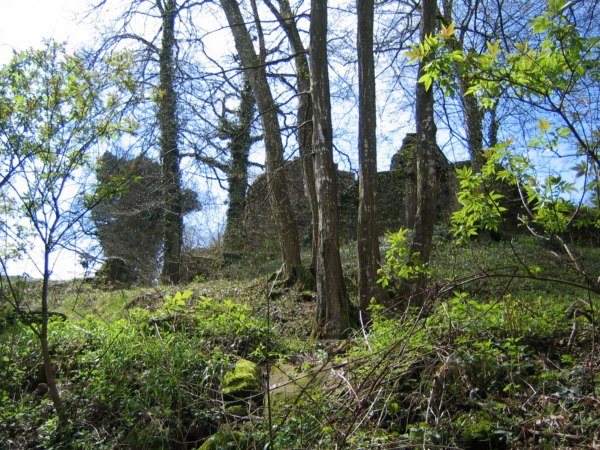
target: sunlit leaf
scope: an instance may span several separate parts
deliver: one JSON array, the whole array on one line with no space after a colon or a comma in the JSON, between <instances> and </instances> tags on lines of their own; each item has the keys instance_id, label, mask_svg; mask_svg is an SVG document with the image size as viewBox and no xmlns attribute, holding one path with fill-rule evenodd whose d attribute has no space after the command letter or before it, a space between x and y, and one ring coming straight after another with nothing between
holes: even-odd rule
<instances>
[{"instance_id":1,"label":"sunlit leaf","mask_svg":"<svg viewBox=\"0 0 600 450\"><path fill-rule=\"evenodd\" d=\"M549 131L551 127L550 123L546 120L543 118L541 118L536 126L540 132L545 133Z\"/></svg>"},{"instance_id":2,"label":"sunlit leaf","mask_svg":"<svg viewBox=\"0 0 600 450\"><path fill-rule=\"evenodd\" d=\"M455 25L453 21L452 23L447 26L449 27L447 27L442 24L441 26L441 30L440 35L445 38L447 39L455 35Z\"/></svg>"}]
</instances>

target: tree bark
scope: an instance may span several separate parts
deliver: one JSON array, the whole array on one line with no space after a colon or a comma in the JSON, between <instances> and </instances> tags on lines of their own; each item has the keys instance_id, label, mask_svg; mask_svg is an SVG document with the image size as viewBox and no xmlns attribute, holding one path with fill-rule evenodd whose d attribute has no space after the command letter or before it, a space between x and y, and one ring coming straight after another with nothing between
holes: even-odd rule
<instances>
[{"instance_id":1,"label":"tree bark","mask_svg":"<svg viewBox=\"0 0 600 450\"><path fill-rule=\"evenodd\" d=\"M350 324L349 317L349 305L343 276L339 251L339 243L337 197L337 182L336 169L333 159L333 145L327 51L327 0L311 0L310 44L311 84L313 99L313 141L315 178L318 207L318 239L319 247L316 276L317 284L317 299L315 336L325 338L340 338L348 329Z\"/></svg>"},{"instance_id":2,"label":"tree bark","mask_svg":"<svg viewBox=\"0 0 600 450\"><path fill-rule=\"evenodd\" d=\"M312 236L311 269L316 271L316 262L318 251L318 222L317 199L315 184L314 163L312 144L312 102L310 90L310 68L307 56L288 0L279 0L280 12L275 8L271 0L264 0L266 4L277 19L286 34L295 55L294 59L296 67L298 100L297 121L299 151L302 162L303 171L312 217Z\"/></svg>"},{"instance_id":3,"label":"tree bark","mask_svg":"<svg viewBox=\"0 0 600 450\"><path fill-rule=\"evenodd\" d=\"M364 313L373 297L380 301L384 298L383 291L377 281L377 272L380 262L380 256L377 225L376 194L377 166L376 111L376 91L373 40L374 0L357 0L357 42L359 77L359 149L359 201L357 238L359 277L358 283L359 297L359 307Z\"/></svg>"},{"instance_id":4,"label":"tree bark","mask_svg":"<svg viewBox=\"0 0 600 450\"><path fill-rule=\"evenodd\" d=\"M232 32L240 61L246 72L260 112L266 153L267 179L271 190L270 195L270 200L278 229L277 233L279 237L284 265L284 269L287 276L294 276L301 265L299 240L297 227L287 192L287 183L285 174L283 170L283 147L277 113L277 106L274 101L267 80L265 66L259 60L253 46L252 40L248 31L236 0L221 0L221 4Z\"/></svg>"},{"instance_id":5,"label":"tree bark","mask_svg":"<svg viewBox=\"0 0 600 450\"><path fill-rule=\"evenodd\" d=\"M480 172L483 165L483 111L479 106L476 96L466 94L471 84L471 78L468 73L464 73L455 66L455 71L458 82L460 93L461 106L463 114L468 148L471 162L474 172ZM453 4L453 0L445 0L443 3L444 23L449 24L453 22L452 12ZM450 49L463 51L463 43L464 35L456 39L452 39L448 40Z\"/></svg>"},{"instance_id":6,"label":"tree bark","mask_svg":"<svg viewBox=\"0 0 600 450\"><path fill-rule=\"evenodd\" d=\"M459 76L459 85L461 93L461 103L466 127L465 128L470 157L472 166L475 173L481 172L483 164L483 113L478 104L477 98L473 95L466 95L466 92L472 82L466 74Z\"/></svg>"},{"instance_id":7,"label":"tree bark","mask_svg":"<svg viewBox=\"0 0 600 450\"><path fill-rule=\"evenodd\" d=\"M498 141L498 133L499 125L498 121L497 114L498 101L496 101L493 107L489 111L489 120L488 139L487 143L488 147L493 147L497 145Z\"/></svg>"},{"instance_id":8,"label":"tree bark","mask_svg":"<svg viewBox=\"0 0 600 450\"><path fill-rule=\"evenodd\" d=\"M40 346L48 392L51 399L59 420L59 426L62 430L67 424L68 420L62 399L61 399L56 380L56 372L50 352L48 337L49 311L49 307L48 303L49 297L49 280L51 272L49 261L51 249L46 243L44 251L44 264L41 299L41 324L39 334Z\"/></svg>"},{"instance_id":9,"label":"tree bark","mask_svg":"<svg viewBox=\"0 0 600 450\"><path fill-rule=\"evenodd\" d=\"M157 4L162 18L162 41L159 53L159 87L157 116L160 135L160 156L162 168L162 200L164 209L163 228L164 259L161 277L161 281L166 284L177 283L180 279L181 245L183 228L182 219L180 165L178 142L179 126L177 118L177 96L174 86L174 70L175 22L177 14L176 0L158 0Z\"/></svg>"},{"instance_id":10,"label":"tree bark","mask_svg":"<svg viewBox=\"0 0 600 450\"><path fill-rule=\"evenodd\" d=\"M424 264L428 263L432 248L433 240L433 228L435 216L436 166L435 160L436 154L436 128L434 120L434 104L433 89L426 89L424 83L417 83L416 92L416 110L418 146L417 151L417 207L413 235L413 239L410 250L411 262L417 253L419 260ZM437 5L436 0L422 0L422 13L420 34L422 43L426 36L435 32ZM415 303L422 303L424 299L421 293L425 280L421 277L417 282L415 292ZM419 64L418 79L421 77L424 65L429 61L424 60Z\"/></svg>"},{"instance_id":11,"label":"tree bark","mask_svg":"<svg viewBox=\"0 0 600 450\"><path fill-rule=\"evenodd\" d=\"M230 122L226 117L222 117L222 134L230 139L230 149L231 161L227 171L229 202L226 215L227 219L226 229L224 234L223 241L225 252L230 255L241 252L244 248L245 240L244 217L247 197L248 177L248 158L252 143L251 126L253 119L255 101L246 77L240 97L240 104L237 114L237 122Z\"/></svg>"}]
</instances>

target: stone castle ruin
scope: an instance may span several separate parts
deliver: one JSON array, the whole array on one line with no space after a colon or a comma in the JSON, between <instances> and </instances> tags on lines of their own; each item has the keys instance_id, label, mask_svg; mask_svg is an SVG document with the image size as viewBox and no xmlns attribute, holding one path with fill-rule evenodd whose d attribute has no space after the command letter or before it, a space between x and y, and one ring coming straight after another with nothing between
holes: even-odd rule
<instances>
[{"instance_id":1,"label":"stone castle ruin","mask_svg":"<svg viewBox=\"0 0 600 450\"><path fill-rule=\"evenodd\" d=\"M396 231L401 227L412 228L416 210L416 164L417 138L416 134L408 134L404 139L401 149L392 157L390 171L377 172L377 199L379 234L383 235L386 231ZM247 202L245 224L248 248L278 252L277 234L269 203L269 187L264 173L256 179L249 189ZM288 163L285 168L288 185L288 192L298 227L301 244L309 246L311 238L311 213L308 198L305 192L301 161L298 157ZM340 239L344 242L356 240L358 213L358 181L352 172L338 171L338 199L340 218ZM437 179L437 215L439 220L445 218L457 207L456 196L457 184L453 175L452 166L438 147L436 164Z\"/></svg>"}]
</instances>

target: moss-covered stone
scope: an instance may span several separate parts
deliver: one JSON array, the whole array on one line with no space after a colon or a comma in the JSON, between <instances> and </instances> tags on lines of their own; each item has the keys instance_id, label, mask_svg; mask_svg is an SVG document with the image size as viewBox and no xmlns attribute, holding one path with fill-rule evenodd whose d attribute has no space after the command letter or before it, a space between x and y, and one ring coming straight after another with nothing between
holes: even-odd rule
<instances>
[{"instance_id":1,"label":"moss-covered stone","mask_svg":"<svg viewBox=\"0 0 600 450\"><path fill-rule=\"evenodd\" d=\"M262 385L260 375L260 370L256 364L248 360L240 359L236 364L234 369L230 372L226 373L223 380L222 393L224 398L228 403L228 408L238 405L246 405L246 408L235 408L235 415L240 415L247 414L249 408L256 408L258 405L258 401L262 393Z\"/></svg>"},{"instance_id":2,"label":"moss-covered stone","mask_svg":"<svg viewBox=\"0 0 600 450\"><path fill-rule=\"evenodd\" d=\"M223 261L220 255L206 249L196 249L192 251L183 253L182 255L181 274L181 278L183 282L190 282L195 280L208 279L213 278L215 275L223 265Z\"/></svg>"},{"instance_id":3,"label":"moss-covered stone","mask_svg":"<svg viewBox=\"0 0 600 450\"><path fill-rule=\"evenodd\" d=\"M254 408L251 403L243 402L245 403L234 403L228 406L226 406L225 410L228 415L236 417L245 417L251 414Z\"/></svg>"}]
</instances>

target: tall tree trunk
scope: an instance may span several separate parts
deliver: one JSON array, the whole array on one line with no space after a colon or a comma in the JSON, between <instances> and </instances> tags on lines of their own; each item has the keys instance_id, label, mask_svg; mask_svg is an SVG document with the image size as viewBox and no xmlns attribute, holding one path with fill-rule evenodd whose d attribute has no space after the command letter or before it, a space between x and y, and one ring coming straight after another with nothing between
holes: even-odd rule
<instances>
[{"instance_id":1,"label":"tall tree trunk","mask_svg":"<svg viewBox=\"0 0 600 450\"><path fill-rule=\"evenodd\" d=\"M339 247L337 196L337 180L336 169L333 158L333 145L327 50L327 0L311 0L310 44L311 84L313 98L313 140L315 179L318 204L319 246L316 275L317 283L317 300L315 336L326 338L338 338L346 332L350 324L349 317L349 305L342 271Z\"/></svg>"},{"instance_id":2,"label":"tall tree trunk","mask_svg":"<svg viewBox=\"0 0 600 450\"><path fill-rule=\"evenodd\" d=\"M245 77L243 89L240 96L240 104L237 114L237 122L232 122L223 117L221 134L230 139L230 149L231 161L227 171L229 202L226 216L227 224L223 239L225 253L232 254L238 253L243 250L245 243L244 216L246 203L248 180L248 158L252 143L251 126L253 119L255 101L247 77Z\"/></svg>"},{"instance_id":3,"label":"tall tree trunk","mask_svg":"<svg viewBox=\"0 0 600 450\"><path fill-rule=\"evenodd\" d=\"M177 14L176 0L158 0L157 4L162 18L162 41L159 53L159 86L157 115L160 134L160 156L162 168L162 199L164 211L163 228L164 259L161 277L161 281L167 284L179 282L180 278L181 245L183 228L182 219L180 165L178 142L177 97L174 86L174 72L175 22Z\"/></svg>"},{"instance_id":4,"label":"tall tree trunk","mask_svg":"<svg viewBox=\"0 0 600 450\"><path fill-rule=\"evenodd\" d=\"M280 11L275 8L271 0L265 0L265 3L269 8L285 31L295 56L294 58L296 67L298 103L297 118L298 139L300 156L302 161L303 172L312 216L312 238L311 269L316 270L316 262L318 251L318 222L317 199L315 184L314 163L312 144L312 110L310 88L310 67L304 46L301 38L288 0L279 0Z\"/></svg>"},{"instance_id":5,"label":"tall tree trunk","mask_svg":"<svg viewBox=\"0 0 600 450\"><path fill-rule=\"evenodd\" d=\"M483 164L483 113L478 104L477 98L473 95L467 95L466 93L471 83L470 79L466 74L459 76L459 84L461 95L461 103L464 117L466 134L471 162L474 172L481 172Z\"/></svg>"},{"instance_id":6,"label":"tall tree trunk","mask_svg":"<svg viewBox=\"0 0 600 450\"><path fill-rule=\"evenodd\" d=\"M41 353L48 392L51 399L59 420L59 427L64 428L67 424L68 419L66 413L57 385L56 378L56 372L50 352L48 336L49 308L48 299L49 301L49 280L51 271L49 261L51 250L46 243L44 254L44 265L41 300L41 324L39 334Z\"/></svg>"},{"instance_id":7,"label":"tall tree trunk","mask_svg":"<svg viewBox=\"0 0 600 450\"><path fill-rule=\"evenodd\" d=\"M297 227L287 192L287 183L284 171L283 148L277 114L277 106L274 101L267 80L265 67L259 60L254 49L253 44L236 0L221 0L221 4L232 32L240 61L246 72L256 100L261 117L266 155L267 177L270 188L270 200L278 229L277 231L280 242L285 271L287 276L294 276L301 265L299 240Z\"/></svg>"},{"instance_id":8,"label":"tall tree trunk","mask_svg":"<svg viewBox=\"0 0 600 450\"><path fill-rule=\"evenodd\" d=\"M488 147L493 147L497 145L498 141L498 133L499 125L498 121L497 114L498 101L496 101L493 106L489 111L489 122L488 135L488 139L487 143Z\"/></svg>"},{"instance_id":9,"label":"tall tree trunk","mask_svg":"<svg viewBox=\"0 0 600 450\"><path fill-rule=\"evenodd\" d=\"M461 103L469 152L472 166L475 172L480 172L483 165L483 111L479 106L476 96L472 95L467 95L467 91L471 85L471 76L455 67L455 71L459 86ZM453 0L445 0L443 4L444 23L449 24L453 22L452 12L453 6ZM458 39L452 39L448 40L448 44L451 50L456 50L463 51L463 36Z\"/></svg>"},{"instance_id":10,"label":"tall tree trunk","mask_svg":"<svg viewBox=\"0 0 600 450\"><path fill-rule=\"evenodd\" d=\"M359 179L359 200L357 240L359 276L358 284L359 296L359 306L362 311L366 310L372 298L382 301L383 291L377 281L377 271L379 267L380 259L377 224L376 195L377 168L376 127L376 91L374 65L373 40L374 0L357 0L357 43L359 74L359 161L360 166Z\"/></svg>"},{"instance_id":11,"label":"tall tree trunk","mask_svg":"<svg viewBox=\"0 0 600 450\"><path fill-rule=\"evenodd\" d=\"M432 248L433 240L433 229L435 217L436 165L436 128L434 120L434 108L433 88L426 89L424 83L417 83L416 96L417 140L418 145L417 152L417 207L413 235L413 239L410 250L411 261L417 253L421 263L428 263ZM435 32L437 5L435 0L422 0L422 12L420 36L423 43L426 36ZM424 299L420 292L425 280L421 279L417 281L415 302L421 303ZM425 60L419 64L419 73L417 78L421 77L424 65L429 61Z\"/></svg>"}]
</instances>

